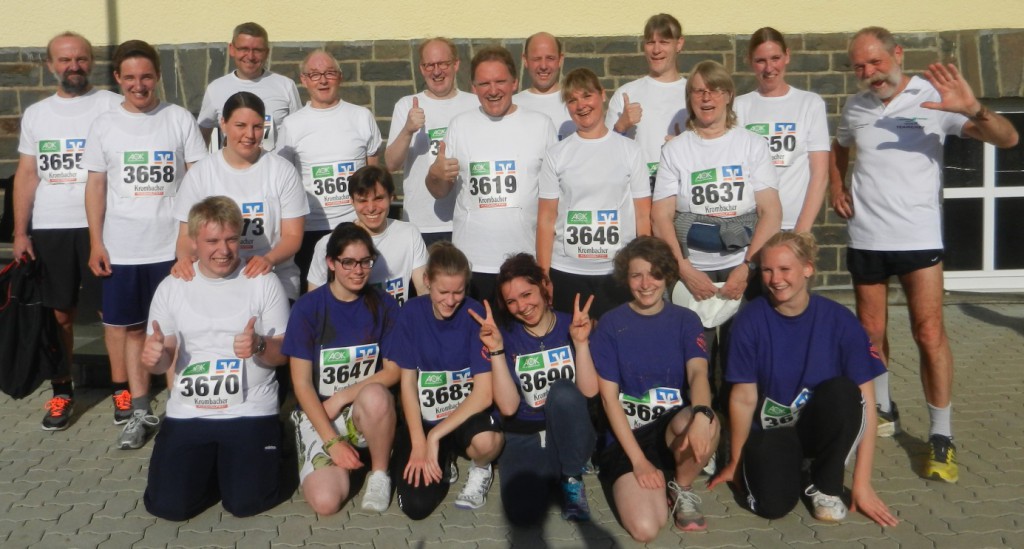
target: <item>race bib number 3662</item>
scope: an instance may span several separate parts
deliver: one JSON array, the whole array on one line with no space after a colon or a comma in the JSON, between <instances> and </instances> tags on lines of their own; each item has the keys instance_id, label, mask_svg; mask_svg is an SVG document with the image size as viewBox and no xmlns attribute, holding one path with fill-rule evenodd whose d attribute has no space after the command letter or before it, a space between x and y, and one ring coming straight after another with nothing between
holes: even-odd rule
<instances>
[{"instance_id":1,"label":"race bib number 3662","mask_svg":"<svg viewBox=\"0 0 1024 549\"><path fill-rule=\"evenodd\" d=\"M471 206L479 209L520 207L519 179L524 176L521 166L517 168L517 162L513 160L498 160L494 161L477 161L469 163L469 172L468 190Z\"/></svg>"},{"instance_id":2,"label":"race bib number 3662","mask_svg":"<svg viewBox=\"0 0 1024 549\"><path fill-rule=\"evenodd\" d=\"M575 366L572 353L568 345L560 347L526 355L520 355L516 358L515 367L516 374L519 380L520 390L527 404L535 409L544 405L552 384L561 379L573 382L575 375Z\"/></svg>"},{"instance_id":3,"label":"race bib number 3662","mask_svg":"<svg viewBox=\"0 0 1024 549\"><path fill-rule=\"evenodd\" d=\"M367 378L374 373L379 353L379 347L376 343L363 345L335 348L326 348L321 350L319 370L319 394L324 397L329 397L338 391L355 384Z\"/></svg>"},{"instance_id":4,"label":"race bib number 3662","mask_svg":"<svg viewBox=\"0 0 1024 549\"><path fill-rule=\"evenodd\" d=\"M473 379L469 367L458 371L418 372L418 387L421 415L424 420L430 422L438 422L451 415L471 392L473 387Z\"/></svg>"},{"instance_id":5,"label":"race bib number 3662","mask_svg":"<svg viewBox=\"0 0 1024 549\"><path fill-rule=\"evenodd\" d=\"M635 430L656 420L667 412L679 407L683 404L680 390L674 388L659 387L651 389L640 397L635 397L620 393L619 400L628 420L631 429Z\"/></svg>"},{"instance_id":6,"label":"race bib number 3662","mask_svg":"<svg viewBox=\"0 0 1024 549\"><path fill-rule=\"evenodd\" d=\"M240 404L245 400L242 388L242 360L237 358L219 359L195 363L188 366L176 377L175 382L179 394L186 405L201 409L226 409Z\"/></svg>"}]
</instances>

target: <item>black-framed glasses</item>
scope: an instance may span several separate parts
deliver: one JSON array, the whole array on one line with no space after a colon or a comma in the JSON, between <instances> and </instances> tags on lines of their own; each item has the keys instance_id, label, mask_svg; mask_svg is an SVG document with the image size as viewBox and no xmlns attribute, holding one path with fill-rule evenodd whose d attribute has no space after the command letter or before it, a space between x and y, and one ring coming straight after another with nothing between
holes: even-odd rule
<instances>
[{"instance_id":1,"label":"black-framed glasses","mask_svg":"<svg viewBox=\"0 0 1024 549\"><path fill-rule=\"evenodd\" d=\"M304 76L313 82L317 82L324 78L328 80L338 80L342 74L338 71L329 70L324 72L313 72L305 73Z\"/></svg>"},{"instance_id":2,"label":"black-framed glasses","mask_svg":"<svg viewBox=\"0 0 1024 549\"><path fill-rule=\"evenodd\" d=\"M376 261L370 257L359 260L351 258L334 259L334 261L340 265L344 270L353 270L357 265L361 267L365 270L370 270Z\"/></svg>"}]
</instances>

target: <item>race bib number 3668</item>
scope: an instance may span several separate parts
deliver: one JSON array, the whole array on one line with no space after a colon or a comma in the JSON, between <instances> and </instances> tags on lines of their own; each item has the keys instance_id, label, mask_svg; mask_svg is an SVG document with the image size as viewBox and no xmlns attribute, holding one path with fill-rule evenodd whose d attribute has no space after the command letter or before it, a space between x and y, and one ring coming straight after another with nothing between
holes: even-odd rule
<instances>
[{"instance_id":1,"label":"race bib number 3668","mask_svg":"<svg viewBox=\"0 0 1024 549\"><path fill-rule=\"evenodd\" d=\"M473 387L473 379L469 367L458 371L418 372L418 387L421 415L424 420L430 422L438 422L451 415L471 392Z\"/></svg>"},{"instance_id":2,"label":"race bib number 3668","mask_svg":"<svg viewBox=\"0 0 1024 549\"><path fill-rule=\"evenodd\" d=\"M552 384L561 379L573 382L575 374L575 367L572 352L568 346L556 348L517 357L515 365L516 374L519 380L520 390L527 404L535 409L544 405Z\"/></svg>"},{"instance_id":3,"label":"race bib number 3668","mask_svg":"<svg viewBox=\"0 0 1024 549\"><path fill-rule=\"evenodd\" d=\"M242 388L242 360L237 358L219 359L194 363L185 368L175 379L178 392L185 404L200 409L226 409L240 404L245 400Z\"/></svg>"},{"instance_id":4,"label":"race bib number 3668","mask_svg":"<svg viewBox=\"0 0 1024 549\"><path fill-rule=\"evenodd\" d=\"M631 429L635 430L656 420L667 412L679 407L683 404L680 390L674 388L659 387L651 389L640 397L635 397L620 393L619 400L628 420Z\"/></svg>"}]
</instances>

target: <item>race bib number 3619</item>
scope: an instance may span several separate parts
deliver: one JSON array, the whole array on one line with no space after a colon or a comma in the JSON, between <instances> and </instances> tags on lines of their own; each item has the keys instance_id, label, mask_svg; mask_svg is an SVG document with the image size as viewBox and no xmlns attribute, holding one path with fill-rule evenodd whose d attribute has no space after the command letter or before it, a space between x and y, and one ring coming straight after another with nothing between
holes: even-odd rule
<instances>
[{"instance_id":1,"label":"race bib number 3619","mask_svg":"<svg viewBox=\"0 0 1024 549\"><path fill-rule=\"evenodd\" d=\"M521 193L517 192L519 179L524 175L521 169L517 169L517 164L515 160L497 160L495 161L478 161L469 163L470 176L468 184L471 206L478 209L520 207L520 197Z\"/></svg>"},{"instance_id":2,"label":"race bib number 3619","mask_svg":"<svg viewBox=\"0 0 1024 549\"><path fill-rule=\"evenodd\" d=\"M430 422L438 422L451 415L471 392L473 387L473 379L469 367L458 371L418 372L418 387L421 415L424 420Z\"/></svg>"}]
</instances>

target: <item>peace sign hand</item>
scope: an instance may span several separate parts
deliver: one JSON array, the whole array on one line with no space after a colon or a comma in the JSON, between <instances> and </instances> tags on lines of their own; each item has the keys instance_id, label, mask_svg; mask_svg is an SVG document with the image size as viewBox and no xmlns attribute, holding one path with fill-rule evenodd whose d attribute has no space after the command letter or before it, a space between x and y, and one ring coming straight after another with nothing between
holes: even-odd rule
<instances>
[{"instance_id":1,"label":"peace sign hand","mask_svg":"<svg viewBox=\"0 0 1024 549\"><path fill-rule=\"evenodd\" d=\"M573 317L572 323L570 327L570 336L576 344L586 343L592 330L593 323L589 315L589 311L594 300L594 295L590 295L582 309L580 307L580 294L577 293L574 300Z\"/></svg>"},{"instance_id":2,"label":"peace sign hand","mask_svg":"<svg viewBox=\"0 0 1024 549\"><path fill-rule=\"evenodd\" d=\"M469 314L479 323L481 327L479 336L481 341L488 349L491 352L497 351L503 349L503 339L499 329L498 329L494 320L491 308L488 301L484 299L485 312L486 316L482 317L472 309L468 309Z\"/></svg>"}]
</instances>

